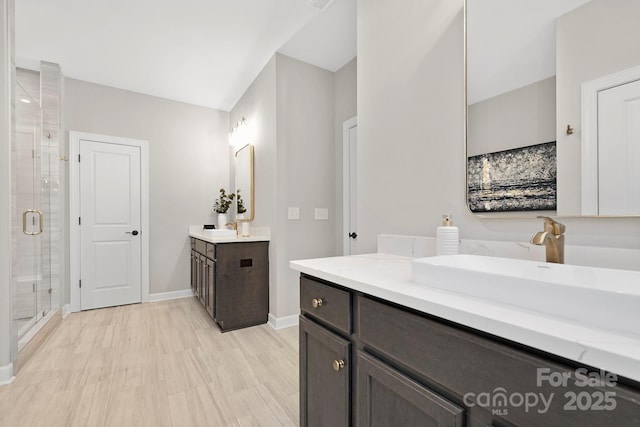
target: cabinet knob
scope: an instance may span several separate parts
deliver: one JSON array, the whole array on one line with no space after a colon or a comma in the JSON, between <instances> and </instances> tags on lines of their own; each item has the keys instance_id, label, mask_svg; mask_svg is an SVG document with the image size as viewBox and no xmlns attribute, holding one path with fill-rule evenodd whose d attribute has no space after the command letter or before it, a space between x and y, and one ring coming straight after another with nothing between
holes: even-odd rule
<instances>
[{"instance_id":1,"label":"cabinet knob","mask_svg":"<svg viewBox=\"0 0 640 427\"><path fill-rule=\"evenodd\" d=\"M333 368L335 371L339 371L343 368L344 368L345 363L344 360L334 360L333 363Z\"/></svg>"},{"instance_id":2,"label":"cabinet knob","mask_svg":"<svg viewBox=\"0 0 640 427\"><path fill-rule=\"evenodd\" d=\"M316 298L312 299L312 307L315 308L321 307L324 303L325 302L323 298Z\"/></svg>"}]
</instances>

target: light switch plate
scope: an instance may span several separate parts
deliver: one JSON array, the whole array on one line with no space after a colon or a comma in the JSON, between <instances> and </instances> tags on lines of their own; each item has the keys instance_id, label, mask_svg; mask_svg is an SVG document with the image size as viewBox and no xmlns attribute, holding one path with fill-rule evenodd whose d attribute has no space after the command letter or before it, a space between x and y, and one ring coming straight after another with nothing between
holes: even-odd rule
<instances>
[{"instance_id":1,"label":"light switch plate","mask_svg":"<svg viewBox=\"0 0 640 427\"><path fill-rule=\"evenodd\" d=\"M328 208L315 208L315 220L328 220L329 218L329 213Z\"/></svg>"},{"instance_id":2,"label":"light switch plate","mask_svg":"<svg viewBox=\"0 0 640 427\"><path fill-rule=\"evenodd\" d=\"M299 207L288 207L288 219L291 220L299 220L300 218L300 216Z\"/></svg>"}]
</instances>

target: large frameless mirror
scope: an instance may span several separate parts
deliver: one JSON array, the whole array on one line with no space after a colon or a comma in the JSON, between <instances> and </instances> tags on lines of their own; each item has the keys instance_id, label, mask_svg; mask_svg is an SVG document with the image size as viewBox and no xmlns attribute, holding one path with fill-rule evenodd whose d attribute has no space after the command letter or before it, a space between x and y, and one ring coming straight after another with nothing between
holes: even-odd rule
<instances>
[{"instance_id":1,"label":"large frameless mirror","mask_svg":"<svg viewBox=\"0 0 640 427\"><path fill-rule=\"evenodd\" d=\"M467 203L473 213L484 215L514 216L548 214L563 216L639 216L640 211L640 51L636 45L640 35L637 18L640 14L640 3L636 0L466 0L467 78Z\"/></svg>"}]
</instances>

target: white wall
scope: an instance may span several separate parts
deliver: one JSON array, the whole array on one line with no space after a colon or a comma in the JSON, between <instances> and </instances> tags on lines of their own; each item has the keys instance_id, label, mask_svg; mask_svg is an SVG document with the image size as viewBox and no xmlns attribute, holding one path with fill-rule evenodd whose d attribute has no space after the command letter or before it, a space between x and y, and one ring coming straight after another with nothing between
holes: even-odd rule
<instances>
[{"instance_id":1,"label":"white wall","mask_svg":"<svg viewBox=\"0 0 640 427\"><path fill-rule=\"evenodd\" d=\"M14 0L3 0L0 4L0 64L0 205L0 381L8 379L1 376L4 367L12 362L12 340L11 333L12 315L11 292L11 264L12 260L11 213L11 172L12 108L15 65L13 60Z\"/></svg>"},{"instance_id":2,"label":"white wall","mask_svg":"<svg viewBox=\"0 0 640 427\"><path fill-rule=\"evenodd\" d=\"M148 140L150 157L150 293L168 292L190 288L190 251L188 225L214 222L212 207L220 187L228 188L229 172L228 113L108 87L72 79L65 79L65 105L66 129L71 130Z\"/></svg>"},{"instance_id":3,"label":"white wall","mask_svg":"<svg viewBox=\"0 0 640 427\"><path fill-rule=\"evenodd\" d=\"M463 27L463 0L402 0L369 0L358 2L358 56L359 204L359 233L360 246L364 252L376 251L376 234L384 233L434 236L442 213L451 212L463 238L511 241L528 241L532 234L543 227L538 219L480 219L468 213L465 202ZM640 219L568 218L562 220L567 226L567 244L640 248Z\"/></svg>"},{"instance_id":4,"label":"white wall","mask_svg":"<svg viewBox=\"0 0 640 427\"><path fill-rule=\"evenodd\" d=\"M640 3L636 0L592 0L592 1L559 18L557 25L557 96L558 162L564 166L558 170L558 212L581 212L581 139L582 133L581 110L581 87L582 83L633 67L640 65L640 50L637 45L640 38L640 27L637 19L640 14ZM567 135L564 131L568 123L575 129L574 135Z\"/></svg>"}]
</instances>

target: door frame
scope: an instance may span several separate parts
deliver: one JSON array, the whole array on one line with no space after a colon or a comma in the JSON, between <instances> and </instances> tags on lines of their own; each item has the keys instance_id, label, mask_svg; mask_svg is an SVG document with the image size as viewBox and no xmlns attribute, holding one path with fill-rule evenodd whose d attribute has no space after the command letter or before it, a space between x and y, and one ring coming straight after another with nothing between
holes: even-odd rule
<instances>
[{"instance_id":1,"label":"door frame","mask_svg":"<svg viewBox=\"0 0 640 427\"><path fill-rule=\"evenodd\" d=\"M85 132L69 131L69 205L70 231L69 235L70 249L70 312L81 312L81 294L79 285L81 266L81 233L80 226L75 218L80 218L80 172L78 158L80 151L80 140L85 139L120 145L139 147L141 158L141 249L141 303L149 302L149 167L148 141L103 135Z\"/></svg>"},{"instance_id":2,"label":"door frame","mask_svg":"<svg viewBox=\"0 0 640 427\"><path fill-rule=\"evenodd\" d=\"M343 155L342 159L343 167L342 181L343 203L343 210L342 214L343 218L343 229L341 234L343 245L343 255L350 255L350 237L347 236L351 232L350 227L350 201L351 197L350 184L350 129L357 126L357 116L355 116L343 122Z\"/></svg>"},{"instance_id":3,"label":"door frame","mask_svg":"<svg viewBox=\"0 0 640 427\"><path fill-rule=\"evenodd\" d=\"M581 215L598 215L598 98L598 92L639 80L640 80L640 65L622 71L611 74L581 84L582 100L582 134L581 157L582 162L581 191L582 196L581 207Z\"/></svg>"}]
</instances>

